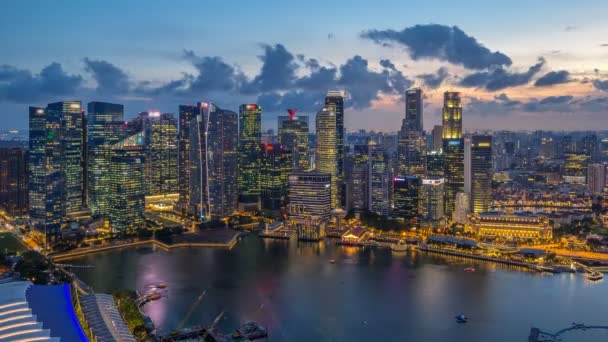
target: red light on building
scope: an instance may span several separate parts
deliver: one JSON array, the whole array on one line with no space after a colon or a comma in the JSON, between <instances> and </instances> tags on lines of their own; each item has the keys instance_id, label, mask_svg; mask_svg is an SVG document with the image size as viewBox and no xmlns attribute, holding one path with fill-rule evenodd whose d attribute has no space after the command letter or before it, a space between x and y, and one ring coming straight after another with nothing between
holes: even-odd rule
<instances>
[{"instance_id":1,"label":"red light on building","mask_svg":"<svg viewBox=\"0 0 608 342\"><path fill-rule=\"evenodd\" d=\"M257 108L257 105L253 104L249 104L248 106L247 104L247 109L250 110L252 110Z\"/></svg>"},{"instance_id":2,"label":"red light on building","mask_svg":"<svg viewBox=\"0 0 608 342\"><path fill-rule=\"evenodd\" d=\"M289 115L289 119L292 120L294 120L297 110L298 109L292 108L291 109L287 109Z\"/></svg>"}]
</instances>

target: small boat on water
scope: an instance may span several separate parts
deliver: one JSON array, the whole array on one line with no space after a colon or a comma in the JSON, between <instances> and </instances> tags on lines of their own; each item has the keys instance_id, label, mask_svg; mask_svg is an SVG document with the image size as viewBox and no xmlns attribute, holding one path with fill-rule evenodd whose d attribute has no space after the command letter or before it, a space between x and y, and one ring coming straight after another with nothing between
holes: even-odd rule
<instances>
[{"instance_id":1,"label":"small boat on water","mask_svg":"<svg viewBox=\"0 0 608 342\"><path fill-rule=\"evenodd\" d=\"M456 321L459 323L467 323L468 321L468 316L467 318L464 314L460 314L456 316L455 317Z\"/></svg>"},{"instance_id":2,"label":"small boat on water","mask_svg":"<svg viewBox=\"0 0 608 342\"><path fill-rule=\"evenodd\" d=\"M153 293L149 295L148 296L149 300L157 300L161 298L161 295L157 293Z\"/></svg>"},{"instance_id":3,"label":"small boat on water","mask_svg":"<svg viewBox=\"0 0 608 342\"><path fill-rule=\"evenodd\" d=\"M394 243L390 245L391 250L397 252L403 252L408 250L409 248L407 244L406 244L404 240L400 240L396 243Z\"/></svg>"},{"instance_id":4,"label":"small boat on water","mask_svg":"<svg viewBox=\"0 0 608 342\"><path fill-rule=\"evenodd\" d=\"M603 274L598 272L595 272L587 274L587 279L593 281L598 281L603 279Z\"/></svg>"},{"instance_id":5,"label":"small boat on water","mask_svg":"<svg viewBox=\"0 0 608 342\"><path fill-rule=\"evenodd\" d=\"M468 267L463 270L466 272L470 272L468 273L472 272L475 272L475 268L471 267Z\"/></svg>"},{"instance_id":6,"label":"small boat on water","mask_svg":"<svg viewBox=\"0 0 608 342\"><path fill-rule=\"evenodd\" d=\"M330 259L329 262L331 264L335 264L336 262L336 260L334 259Z\"/></svg>"}]
</instances>

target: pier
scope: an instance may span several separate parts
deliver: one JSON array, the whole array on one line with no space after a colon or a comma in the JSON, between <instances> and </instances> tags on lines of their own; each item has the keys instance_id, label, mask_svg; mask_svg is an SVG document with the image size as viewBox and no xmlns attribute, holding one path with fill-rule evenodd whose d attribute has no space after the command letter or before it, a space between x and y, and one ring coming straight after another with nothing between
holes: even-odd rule
<instances>
[{"instance_id":1,"label":"pier","mask_svg":"<svg viewBox=\"0 0 608 342\"><path fill-rule=\"evenodd\" d=\"M565 328L560 330L555 333L551 333L542 331L538 328L532 327L529 335L528 342L555 342L559 341L559 336L568 332L578 330L588 330L599 329L608 330L608 326L596 325L589 325L574 323L573 322L571 327Z\"/></svg>"}]
</instances>

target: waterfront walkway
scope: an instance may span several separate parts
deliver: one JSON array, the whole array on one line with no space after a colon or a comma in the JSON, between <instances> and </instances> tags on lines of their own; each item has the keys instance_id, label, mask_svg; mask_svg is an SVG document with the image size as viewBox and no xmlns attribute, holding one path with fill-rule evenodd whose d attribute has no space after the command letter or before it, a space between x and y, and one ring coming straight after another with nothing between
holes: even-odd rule
<instances>
[{"instance_id":1,"label":"waterfront walkway","mask_svg":"<svg viewBox=\"0 0 608 342\"><path fill-rule=\"evenodd\" d=\"M554 342L559 341L559 336L571 331L582 330L582 331L589 330L600 329L604 330L608 330L608 326L593 325L589 325L573 323L571 327L566 328L562 329L555 333L544 332L537 328L533 327L531 329L528 341L531 342Z\"/></svg>"}]
</instances>

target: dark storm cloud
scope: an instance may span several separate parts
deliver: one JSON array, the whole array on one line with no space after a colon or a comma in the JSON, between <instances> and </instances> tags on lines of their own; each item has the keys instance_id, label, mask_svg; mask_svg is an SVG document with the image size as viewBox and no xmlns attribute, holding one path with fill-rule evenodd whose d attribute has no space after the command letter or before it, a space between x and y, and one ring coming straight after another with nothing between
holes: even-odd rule
<instances>
[{"instance_id":1,"label":"dark storm cloud","mask_svg":"<svg viewBox=\"0 0 608 342\"><path fill-rule=\"evenodd\" d=\"M592 83L595 88L602 91L608 92L608 80L594 80Z\"/></svg>"},{"instance_id":2,"label":"dark storm cloud","mask_svg":"<svg viewBox=\"0 0 608 342\"><path fill-rule=\"evenodd\" d=\"M523 85L527 84L541 69L545 62L544 58L541 57L536 64L532 66L525 72L520 73L508 71L501 67L499 67L489 71L483 71L470 74L466 76L460 81L460 85L466 87L477 87L484 88L491 91L495 91L511 87Z\"/></svg>"},{"instance_id":3,"label":"dark storm cloud","mask_svg":"<svg viewBox=\"0 0 608 342\"><path fill-rule=\"evenodd\" d=\"M274 46L268 45L263 45L264 50L264 54L259 57L263 63L260 72L252 81L243 88L243 91L247 93L266 92L288 88L296 78L296 72L298 65L295 61L294 55L289 52L282 44L275 44Z\"/></svg>"},{"instance_id":4,"label":"dark storm cloud","mask_svg":"<svg viewBox=\"0 0 608 342\"><path fill-rule=\"evenodd\" d=\"M257 99L257 102L263 107L264 111L271 112L278 112L283 111L288 108L294 108L301 112L310 112L314 113L322 108L325 94L324 92L314 91L288 91L288 92L281 94L273 92L260 95Z\"/></svg>"},{"instance_id":5,"label":"dark storm cloud","mask_svg":"<svg viewBox=\"0 0 608 342\"><path fill-rule=\"evenodd\" d=\"M564 69L559 71L551 71L537 79L534 85L538 87L548 86L560 84L569 82L571 80L569 79L570 73Z\"/></svg>"},{"instance_id":6,"label":"dark storm cloud","mask_svg":"<svg viewBox=\"0 0 608 342\"><path fill-rule=\"evenodd\" d=\"M441 67L435 72L437 73L430 73L418 75L418 78L422 79L422 80L427 87L434 88L438 88L448 76L448 73L446 68L445 67Z\"/></svg>"},{"instance_id":7,"label":"dark storm cloud","mask_svg":"<svg viewBox=\"0 0 608 342\"><path fill-rule=\"evenodd\" d=\"M41 70L39 74L34 75L30 71L18 69L14 67L6 65L0 66L0 100L19 103L25 103L32 102L49 97L60 96L69 96L75 94L82 85L84 79L79 75L71 75L65 72L59 63L53 62Z\"/></svg>"},{"instance_id":8,"label":"dark storm cloud","mask_svg":"<svg viewBox=\"0 0 608 342\"><path fill-rule=\"evenodd\" d=\"M454 64L460 64L470 69L485 69L490 67L509 66L512 62L508 56L498 51L493 52L480 43L473 37L468 35L456 26L449 26L434 24L410 26L400 31L390 30L371 30L361 33L361 37L383 45L392 45L397 44L406 47L411 58L415 60L428 58L432 58L450 62Z\"/></svg>"},{"instance_id":9,"label":"dark storm cloud","mask_svg":"<svg viewBox=\"0 0 608 342\"><path fill-rule=\"evenodd\" d=\"M207 56L201 57L197 56L193 51L184 51L184 58L192 63L197 71L197 75L185 75L184 78L192 78L189 88L192 93L210 91L232 91L238 89L244 77L241 72L237 70L231 65L225 62L221 57L215 56L211 57Z\"/></svg>"},{"instance_id":10,"label":"dark storm cloud","mask_svg":"<svg viewBox=\"0 0 608 342\"><path fill-rule=\"evenodd\" d=\"M84 58L85 67L85 71L89 72L95 80L97 84L97 91L103 94L126 94L129 90L129 80L127 75L123 70L108 62L103 60L92 60L88 58Z\"/></svg>"}]
</instances>

